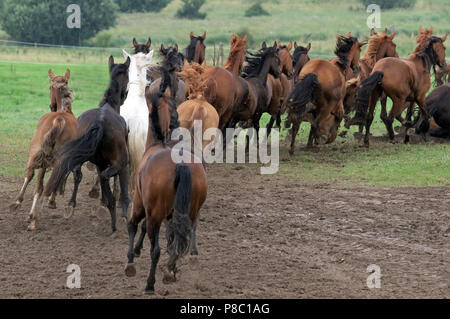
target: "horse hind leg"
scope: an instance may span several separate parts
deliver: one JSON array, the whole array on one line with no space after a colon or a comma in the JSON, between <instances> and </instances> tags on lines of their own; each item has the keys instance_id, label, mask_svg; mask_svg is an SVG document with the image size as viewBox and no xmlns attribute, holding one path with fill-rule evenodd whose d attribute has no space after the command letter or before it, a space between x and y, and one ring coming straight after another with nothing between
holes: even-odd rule
<instances>
[{"instance_id":1,"label":"horse hind leg","mask_svg":"<svg viewBox=\"0 0 450 319\"><path fill-rule=\"evenodd\" d=\"M13 212L17 210L20 206L24 199L24 195L27 188L29 184L32 180L34 176L34 168L29 167L27 170L26 177L25 177L23 185L19 194L14 203L10 205L10 211Z\"/></svg>"},{"instance_id":2,"label":"horse hind leg","mask_svg":"<svg viewBox=\"0 0 450 319\"><path fill-rule=\"evenodd\" d=\"M46 168L40 168L38 174L38 178L37 183L35 187L32 206L30 211L29 216L30 223L28 227L28 231L32 231L36 229L36 222L38 214L37 215L38 210L36 210L37 203L38 203L40 198L41 198L43 190L43 183L46 170Z\"/></svg>"},{"instance_id":3,"label":"horse hind leg","mask_svg":"<svg viewBox=\"0 0 450 319\"><path fill-rule=\"evenodd\" d=\"M89 192L88 196L91 198L95 199L99 198L100 192L99 193L100 179L98 175L95 177L95 181L94 184Z\"/></svg>"},{"instance_id":4,"label":"horse hind leg","mask_svg":"<svg viewBox=\"0 0 450 319\"><path fill-rule=\"evenodd\" d=\"M295 149L295 140L299 130L300 126L302 122L301 119L300 119L296 117L295 119L291 119L292 126L291 131L291 141L289 153L291 156L294 155Z\"/></svg>"},{"instance_id":5,"label":"horse hind leg","mask_svg":"<svg viewBox=\"0 0 450 319\"><path fill-rule=\"evenodd\" d=\"M193 223L191 231L191 240L190 245L191 243L190 250L191 255L198 255L198 251L197 244L196 236L198 224L198 217L197 220Z\"/></svg>"},{"instance_id":6,"label":"horse hind leg","mask_svg":"<svg viewBox=\"0 0 450 319\"><path fill-rule=\"evenodd\" d=\"M134 249L134 253L135 257L140 257L142 248L143 248L143 244L145 237L147 233L147 224L145 220L143 221L141 228L141 233L137 243Z\"/></svg>"},{"instance_id":7,"label":"horse hind leg","mask_svg":"<svg viewBox=\"0 0 450 319\"><path fill-rule=\"evenodd\" d=\"M370 98L369 103L368 111L365 128L366 130L364 138L364 145L367 147L371 146L370 145L370 134L371 136L370 130L374 117L374 113L377 102L380 96L380 92L378 90L374 90ZM390 126L392 131L392 121Z\"/></svg>"},{"instance_id":8,"label":"horse hind leg","mask_svg":"<svg viewBox=\"0 0 450 319\"><path fill-rule=\"evenodd\" d=\"M76 201L78 190L80 184L82 179L83 174L82 176L81 166L76 166L78 167L75 167L73 171L72 171L74 179L74 187L71 198L66 208L66 210L63 216L67 219L73 216L74 211L76 206Z\"/></svg>"},{"instance_id":9,"label":"horse hind leg","mask_svg":"<svg viewBox=\"0 0 450 319\"><path fill-rule=\"evenodd\" d=\"M122 213L121 217L125 220L127 220L127 215L128 209L130 202L130 200L128 196L129 176L129 171L128 166L126 166L119 171L120 192L120 206L122 209ZM117 183L116 180L116 176L114 181L116 195L119 191L116 188ZM116 201L117 200L115 195L114 197Z\"/></svg>"},{"instance_id":10,"label":"horse hind leg","mask_svg":"<svg viewBox=\"0 0 450 319\"><path fill-rule=\"evenodd\" d=\"M147 224L148 234L151 244L150 254L151 256L151 267L146 286L145 291L146 294L153 294L155 291L155 284L156 280L155 276L156 272L156 268L160 257L159 234L160 228L160 224L153 221L151 217L146 220ZM147 216L151 216L148 213Z\"/></svg>"}]
</instances>

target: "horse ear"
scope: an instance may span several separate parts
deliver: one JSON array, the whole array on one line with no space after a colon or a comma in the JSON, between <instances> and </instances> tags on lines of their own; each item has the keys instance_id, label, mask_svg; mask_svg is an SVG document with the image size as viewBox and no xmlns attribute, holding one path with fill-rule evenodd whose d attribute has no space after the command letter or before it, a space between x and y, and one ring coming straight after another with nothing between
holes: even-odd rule
<instances>
[{"instance_id":1,"label":"horse ear","mask_svg":"<svg viewBox=\"0 0 450 319\"><path fill-rule=\"evenodd\" d=\"M429 29L429 31L432 35L433 31L433 27L432 25Z\"/></svg>"},{"instance_id":2,"label":"horse ear","mask_svg":"<svg viewBox=\"0 0 450 319\"><path fill-rule=\"evenodd\" d=\"M374 28L373 28L371 29L370 30L370 36L374 36L373 35L377 34Z\"/></svg>"},{"instance_id":3,"label":"horse ear","mask_svg":"<svg viewBox=\"0 0 450 319\"><path fill-rule=\"evenodd\" d=\"M423 29L422 26L419 26L419 33L423 33Z\"/></svg>"},{"instance_id":4,"label":"horse ear","mask_svg":"<svg viewBox=\"0 0 450 319\"><path fill-rule=\"evenodd\" d=\"M389 36L392 41L395 37L396 33L396 32L394 32Z\"/></svg>"},{"instance_id":5,"label":"horse ear","mask_svg":"<svg viewBox=\"0 0 450 319\"><path fill-rule=\"evenodd\" d=\"M444 42L445 42L447 38L447 34L446 34L441 38L443 43Z\"/></svg>"},{"instance_id":6,"label":"horse ear","mask_svg":"<svg viewBox=\"0 0 450 319\"><path fill-rule=\"evenodd\" d=\"M290 41L287 46L288 51L291 51L293 46L292 41Z\"/></svg>"},{"instance_id":7,"label":"horse ear","mask_svg":"<svg viewBox=\"0 0 450 319\"><path fill-rule=\"evenodd\" d=\"M146 45L149 49L151 47L151 43L152 43L151 39L149 36L148 41Z\"/></svg>"},{"instance_id":8,"label":"horse ear","mask_svg":"<svg viewBox=\"0 0 450 319\"><path fill-rule=\"evenodd\" d=\"M195 37L193 32L190 32L190 38L191 40Z\"/></svg>"},{"instance_id":9,"label":"horse ear","mask_svg":"<svg viewBox=\"0 0 450 319\"><path fill-rule=\"evenodd\" d=\"M71 70L67 69L64 78L65 76L65 81L68 82L70 78L70 71Z\"/></svg>"},{"instance_id":10,"label":"horse ear","mask_svg":"<svg viewBox=\"0 0 450 319\"><path fill-rule=\"evenodd\" d=\"M244 43L247 43L247 40L248 38L246 34L242 40L246 42Z\"/></svg>"},{"instance_id":11,"label":"horse ear","mask_svg":"<svg viewBox=\"0 0 450 319\"><path fill-rule=\"evenodd\" d=\"M108 62L109 71L111 72L115 62L114 59L114 57L112 56L110 56Z\"/></svg>"},{"instance_id":12,"label":"horse ear","mask_svg":"<svg viewBox=\"0 0 450 319\"><path fill-rule=\"evenodd\" d=\"M164 44L161 44L160 51L160 52L164 52L165 50Z\"/></svg>"},{"instance_id":13,"label":"horse ear","mask_svg":"<svg viewBox=\"0 0 450 319\"><path fill-rule=\"evenodd\" d=\"M298 47L298 45L296 41L294 43L294 48L297 49Z\"/></svg>"},{"instance_id":14,"label":"horse ear","mask_svg":"<svg viewBox=\"0 0 450 319\"><path fill-rule=\"evenodd\" d=\"M126 58L130 57L130 56L123 48L122 52L125 59Z\"/></svg>"},{"instance_id":15,"label":"horse ear","mask_svg":"<svg viewBox=\"0 0 450 319\"><path fill-rule=\"evenodd\" d=\"M48 74L50 79L52 79L55 75L52 70L53 69L49 69Z\"/></svg>"},{"instance_id":16,"label":"horse ear","mask_svg":"<svg viewBox=\"0 0 450 319\"><path fill-rule=\"evenodd\" d=\"M123 64L128 68L129 68L131 63L131 60L129 56L128 56L125 63Z\"/></svg>"},{"instance_id":17,"label":"horse ear","mask_svg":"<svg viewBox=\"0 0 450 319\"><path fill-rule=\"evenodd\" d=\"M137 41L136 42L136 38L133 38L133 45L135 48L139 45Z\"/></svg>"},{"instance_id":18,"label":"horse ear","mask_svg":"<svg viewBox=\"0 0 450 319\"><path fill-rule=\"evenodd\" d=\"M367 44L367 42L359 42L358 45L359 43L359 47L361 47Z\"/></svg>"},{"instance_id":19,"label":"horse ear","mask_svg":"<svg viewBox=\"0 0 450 319\"><path fill-rule=\"evenodd\" d=\"M206 38L206 31L205 31L202 36L203 40L207 39Z\"/></svg>"},{"instance_id":20,"label":"horse ear","mask_svg":"<svg viewBox=\"0 0 450 319\"><path fill-rule=\"evenodd\" d=\"M277 47L277 43L275 40L273 47L275 50Z\"/></svg>"},{"instance_id":21,"label":"horse ear","mask_svg":"<svg viewBox=\"0 0 450 319\"><path fill-rule=\"evenodd\" d=\"M267 47L267 45L265 41L262 43L262 49L266 49Z\"/></svg>"},{"instance_id":22,"label":"horse ear","mask_svg":"<svg viewBox=\"0 0 450 319\"><path fill-rule=\"evenodd\" d=\"M178 48L179 49L177 44L174 45L175 52L178 52Z\"/></svg>"},{"instance_id":23,"label":"horse ear","mask_svg":"<svg viewBox=\"0 0 450 319\"><path fill-rule=\"evenodd\" d=\"M307 47L306 48L308 52L310 51L311 47L311 43L308 43Z\"/></svg>"},{"instance_id":24,"label":"horse ear","mask_svg":"<svg viewBox=\"0 0 450 319\"><path fill-rule=\"evenodd\" d=\"M154 51L152 50L146 55L146 59L151 63L153 56Z\"/></svg>"}]
</instances>

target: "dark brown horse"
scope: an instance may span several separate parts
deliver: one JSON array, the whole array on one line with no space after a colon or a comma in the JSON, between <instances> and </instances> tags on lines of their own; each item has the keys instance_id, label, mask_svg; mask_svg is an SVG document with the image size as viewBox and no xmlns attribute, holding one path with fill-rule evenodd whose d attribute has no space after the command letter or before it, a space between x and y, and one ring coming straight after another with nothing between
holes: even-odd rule
<instances>
[{"instance_id":1,"label":"dark brown horse","mask_svg":"<svg viewBox=\"0 0 450 319\"><path fill-rule=\"evenodd\" d=\"M389 116L382 113L382 119L388 131L389 137L393 142L394 138L394 131L392 125L395 118L400 121L405 125L407 129L414 124L405 122L401 116L402 112L407 108L406 102L415 102L420 108L420 115L423 121L428 122L428 115L426 109L426 94L430 88L431 84L430 75L430 69L437 65L445 68L445 48L444 43L447 36L441 38L432 36L432 28L425 31L421 29L417 39L418 44L414 52L410 55L408 59L392 58L386 58L381 60L376 63L370 76L363 83L358 95L358 106L355 118L350 121L346 126L365 123L366 129L366 133L364 141L365 145L369 146L370 129L373 119L376 103L381 95L384 93L394 102ZM408 133L405 136L405 142L408 142Z\"/></svg>"},{"instance_id":2,"label":"dark brown horse","mask_svg":"<svg viewBox=\"0 0 450 319\"><path fill-rule=\"evenodd\" d=\"M147 149L138 171L138 180L135 188L132 215L128 225L129 241L128 262L125 270L126 276L135 276L136 270L134 263L135 254L134 241L137 231L139 222L145 218L146 227L151 244L151 267L145 290L147 294L153 294L155 290L155 274L160 255L159 234L161 224L166 220L169 258L167 271L165 269L164 283L174 282L176 278L176 261L188 252L190 244L192 233L198 222L199 211L207 197L207 188L206 173L202 164L175 163L172 158L172 150L173 144L167 143L171 131L179 126L175 104L167 89L170 82L163 81L161 85L160 92L151 94L149 98L149 124L147 142Z\"/></svg>"},{"instance_id":3,"label":"dark brown horse","mask_svg":"<svg viewBox=\"0 0 450 319\"><path fill-rule=\"evenodd\" d=\"M190 43L186 49L185 48L184 54L188 62L190 63L194 62L199 64L203 64L205 61L205 55L206 47L204 43L204 42L206 38L206 32L201 36L195 36L193 32L191 32L190 35Z\"/></svg>"},{"instance_id":4,"label":"dark brown horse","mask_svg":"<svg viewBox=\"0 0 450 319\"><path fill-rule=\"evenodd\" d=\"M319 59L308 62L303 68L300 74L300 80L287 100L288 118L287 124L293 123L290 154L294 154L295 140L304 114L311 111L313 116L310 134L308 141L308 147L312 147L314 138L318 143L326 143L330 141L330 137L334 135L344 114L344 109L343 102L346 91L346 77L349 67L351 71L355 71L358 67L362 43L350 35L346 37L338 35L335 53L338 58L328 61ZM313 110L308 110L307 106L311 102L315 107Z\"/></svg>"},{"instance_id":5,"label":"dark brown horse","mask_svg":"<svg viewBox=\"0 0 450 319\"><path fill-rule=\"evenodd\" d=\"M77 137L77 122L75 117L72 112L72 92L67 85L70 78L70 71L67 70L65 76L58 76L54 75L53 71L49 69L49 75L51 84L50 89L50 98L51 102L50 107L54 111L43 116L40 120L30 145L30 149L25 180L19 195L15 202L9 207L13 212L19 207L23 201L26 188L33 178L35 170L39 170L37 181L33 196L33 203L29 215L31 221L28 230L36 230L36 222L39 210L36 206L40 200L44 189L44 179L46 171L52 168L58 156L59 151L63 145ZM50 208L56 209L55 197L55 193L52 193L48 203Z\"/></svg>"},{"instance_id":6,"label":"dark brown horse","mask_svg":"<svg viewBox=\"0 0 450 319\"><path fill-rule=\"evenodd\" d=\"M247 83L249 92L248 102L240 107L237 111L238 114L241 114L239 120L249 121L258 134L260 126L260 119L263 113L269 113L272 117L276 119L280 111L279 107L277 108L271 108L271 104L273 88L268 80L269 73L276 79L280 78L280 60L277 51L277 43L275 42L273 46L269 46L264 42L260 50L255 53L249 53L246 57L247 64L243 70L242 76ZM282 97L279 94L278 101ZM278 81L280 88L282 86Z\"/></svg>"},{"instance_id":7,"label":"dark brown horse","mask_svg":"<svg viewBox=\"0 0 450 319\"><path fill-rule=\"evenodd\" d=\"M141 44L136 41L136 38L133 38L134 53L136 54L142 52L140 53L149 54L152 41L151 43L151 39L149 36L147 43L145 44Z\"/></svg>"},{"instance_id":8,"label":"dark brown horse","mask_svg":"<svg viewBox=\"0 0 450 319\"><path fill-rule=\"evenodd\" d=\"M109 87L106 92L99 108L86 111L78 118L78 138L66 144L61 150L59 160L44 190L44 197L58 191L63 192L65 183L69 172L74 171L74 193L67 206L67 211L72 215L76 204L76 198L78 187L82 179L81 166L88 161L96 165L100 180L102 192L102 203L109 208L111 216L113 233L116 229L116 204L109 183L110 178L119 175L121 192L120 199L122 207L122 217L126 218L129 203L128 194L128 183L129 175L128 168L127 127L125 121L119 114L119 109L126 97L128 81L128 69L130 65L130 58L123 64L114 65L114 59L110 56L109 63L111 78Z\"/></svg>"},{"instance_id":9,"label":"dark brown horse","mask_svg":"<svg viewBox=\"0 0 450 319\"><path fill-rule=\"evenodd\" d=\"M205 97L210 104L214 106L219 115L220 120L218 128L224 132L226 128L232 126L231 122L234 115L240 116L235 112L240 106L248 104L248 86L246 82L240 75L245 59L246 51L247 37L241 38L233 34L230 39L230 52L226 63L224 67L209 66L201 76L206 85Z\"/></svg>"},{"instance_id":10,"label":"dark brown horse","mask_svg":"<svg viewBox=\"0 0 450 319\"><path fill-rule=\"evenodd\" d=\"M431 117L429 126L427 123L419 123L415 133L426 133L429 131L430 135L434 137L446 138L450 138L450 82L434 89L427 97L426 100L427 110L430 117Z\"/></svg>"}]
</instances>

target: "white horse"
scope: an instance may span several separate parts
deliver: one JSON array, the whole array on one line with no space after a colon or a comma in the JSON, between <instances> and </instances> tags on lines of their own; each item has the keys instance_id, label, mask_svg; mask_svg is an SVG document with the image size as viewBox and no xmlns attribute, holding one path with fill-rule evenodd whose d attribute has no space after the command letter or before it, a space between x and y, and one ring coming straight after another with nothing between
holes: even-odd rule
<instances>
[{"instance_id":1,"label":"white horse","mask_svg":"<svg viewBox=\"0 0 450 319\"><path fill-rule=\"evenodd\" d=\"M128 142L130 157L130 169L132 185L134 185L135 179L135 174L138 166L145 152L146 141L147 137L149 117L149 113L145 95L145 88L149 83L147 80L147 68L151 65L153 54L153 50L146 55L141 53L131 56L123 49L124 58L129 57L131 61L129 69L129 88L127 98L120 109L120 114L126 121L129 133L128 136Z\"/></svg>"}]
</instances>

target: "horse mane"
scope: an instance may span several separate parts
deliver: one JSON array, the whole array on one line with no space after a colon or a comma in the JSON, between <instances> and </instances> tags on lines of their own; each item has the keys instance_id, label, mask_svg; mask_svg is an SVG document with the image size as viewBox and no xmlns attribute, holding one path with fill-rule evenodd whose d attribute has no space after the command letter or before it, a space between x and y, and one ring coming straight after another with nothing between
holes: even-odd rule
<instances>
[{"instance_id":1,"label":"horse mane","mask_svg":"<svg viewBox=\"0 0 450 319\"><path fill-rule=\"evenodd\" d=\"M346 37L338 34L337 39L336 48L334 52L335 54L339 59L338 64L345 70L348 66L348 55L350 51L354 44L358 41L357 38L353 37Z\"/></svg>"},{"instance_id":2,"label":"horse mane","mask_svg":"<svg viewBox=\"0 0 450 319\"><path fill-rule=\"evenodd\" d=\"M110 82L108 87L104 94L104 96L100 103L99 102L99 107L102 107L108 104L109 105L114 108L114 107L119 106L120 102L120 95L119 97L117 93L118 93L120 89L120 85L117 79L118 75L124 72L124 68L120 67L123 66L119 64L114 66L111 72L110 78Z\"/></svg>"},{"instance_id":3,"label":"horse mane","mask_svg":"<svg viewBox=\"0 0 450 319\"><path fill-rule=\"evenodd\" d=\"M60 77L55 77L55 78L51 80L51 87L52 87L58 90L61 96L61 102L63 111L70 110L71 110L72 103L74 98L73 95L73 90L70 89L68 85L65 81L58 81Z\"/></svg>"},{"instance_id":4,"label":"horse mane","mask_svg":"<svg viewBox=\"0 0 450 319\"><path fill-rule=\"evenodd\" d=\"M236 42L231 46L229 55L225 64L224 67L226 69L232 68L232 67L236 61L237 55L243 51L244 51L246 46L247 42L246 40L240 39L238 38Z\"/></svg>"},{"instance_id":5,"label":"horse mane","mask_svg":"<svg viewBox=\"0 0 450 319\"><path fill-rule=\"evenodd\" d=\"M421 59L425 68L429 70L432 66L435 67L437 63L437 59L436 54L433 48L433 44L438 42L442 43L442 39L436 36L432 36L430 31L421 33L416 38L418 44L414 51L410 56L411 59L416 57Z\"/></svg>"},{"instance_id":6,"label":"horse mane","mask_svg":"<svg viewBox=\"0 0 450 319\"><path fill-rule=\"evenodd\" d=\"M303 54L308 53L308 49L304 47L300 46L299 46L294 50L293 57L293 61L294 65L296 64L298 60ZM286 46L285 46L278 48L281 49L286 48Z\"/></svg>"},{"instance_id":7,"label":"horse mane","mask_svg":"<svg viewBox=\"0 0 450 319\"><path fill-rule=\"evenodd\" d=\"M387 38L387 35L384 31L383 33L377 34L372 35L369 39L368 45L366 50L361 60L362 61L366 62L366 63L369 68L373 68L376 62L376 57L379 49L383 41L383 40Z\"/></svg>"},{"instance_id":8,"label":"horse mane","mask_svg":"<svg viewBox=\"0 0 450 319\"><path fill-rule=\"evenodd\" d=\"M258 76L264 64L266 56L270 54L274 54L276 51L276 49L270 46L269 47L261 49L257 52L255 53L247 52L248 55L247 55L245 59L248 64L244 67L242 76L245 78L249 78L256 77Z\"/></svg>"},{"instance_id":9,"label":"horse mane","mask_svg":"<svg viewBox=\"0 0 450 319\"><path fill-rule=\"evenodd\" d=\"M187 61L190 62L194 59L195 55L196 45L197 45L197 41L201 41L202 44L204 40L201 36L197 36L199 37L193 37L190 42L190 43L186 49L185 49Z\"/></svg>"},{"instance_id":10,"label":"horse mane","mask_svg":"<svg viewBox=\"0 0 450 319\"><path fill-rule=\"evenodd\" d=\"M201 99L205 100L204 92L207 87L206 83L202 79L201 77L205 70L205 67L195 63L192 65L188 64L184 66L184 70L178 74L185 79L186 86L186 90L189 94L188 98L189 100L196 99Z\"/></svg>"}]
</instances>

